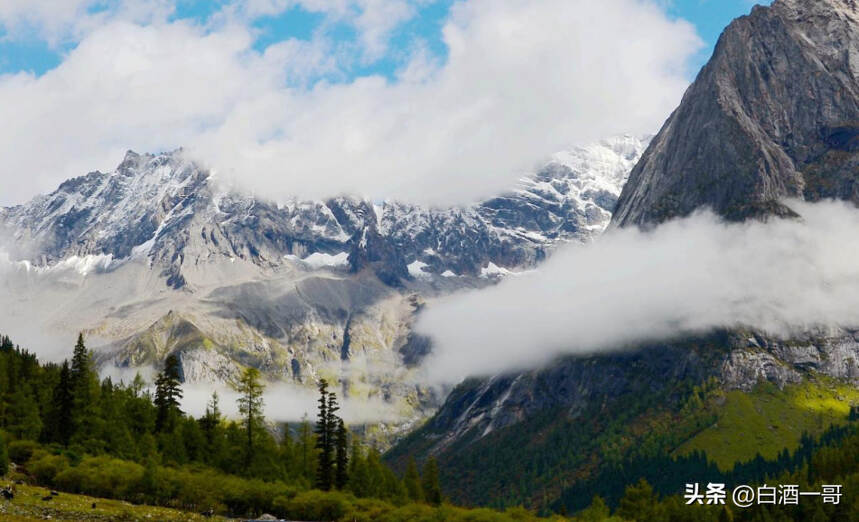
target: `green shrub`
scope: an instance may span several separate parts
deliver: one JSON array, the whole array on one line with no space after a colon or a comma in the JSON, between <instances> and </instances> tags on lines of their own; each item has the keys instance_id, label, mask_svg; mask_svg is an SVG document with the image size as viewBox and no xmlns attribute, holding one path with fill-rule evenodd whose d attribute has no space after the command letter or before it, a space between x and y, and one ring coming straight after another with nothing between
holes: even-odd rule
<instances>
[{"instance_id":1,"label":"green shrub","mask_svg":"<svg viewBox=\"0 0 859 522\"><path fill-rule=\"evenodd\" d=\"M18 471L9 471L7 478L11 481L17 483L19 482L25 484L31 484L31 477L25 474Z\"/></svg>"},{"instance_id":2,"label":"green shrub","mask_svg":"<svg viewBox=\"0 0 859 522\"><path fill-rule=\"evenodd\" d=\"M30 460L34 452L40 449L40 445L36 442L31 440L16 440L8 444L8 456L11 461L19 464L23 464Z\"/></svg>"},{"instance_id":3,"label":"green shrub","mask_svg":"<svg viewBox=\"0 0 859 522\"><path fill-rule=\"evenodd\" d=\"M386 522L404 522L408 521L421 522L432 522L445 519L439 518L437 510L425 504L409 504L391 511L386 514L378 515L376 520L382 520Z\"/></svg>"},{"instance_id":4,"label":"green shrub","mask_svg":"<svg viewBox=\"0 0 859 522\"><path fill-rule=\"evenodd\" d=\"M373 522L381 520L385 520L388 514L395 509L391 504L380 499L368 498L360 498L353 501L350 512L346 518L348 520L352 520L356 522Z\"/></svg>"},{"instance_id":5,"label":"green shrub","mask_svg":"<svg viewBox=\"0 0 859 522\"><path fill-rule=\"evenodd\" d=\"M27 462L27 469L36 479L39 484L52 486L55 485L55 476L69 468L69 459L64 455L43 455L39 458L34 458Z\"/></svg>"},{"instance_id":6,"label":"green shrub","mask_svg":"<svg viewBox=\"0 0 859 522\"><path fill-rule=\"evenodd\" d=\"M76 467L69 468L57 474L54 480L58 487L74 493L82 493L94 496L123 499L130 499L143 478L144 468L139 464L132 462L101 456L97 457L86 458Z\"/></svg>"},{"instance_id":7,"label":"green shrub","mask_svg":"<svg viewBox=\"0 0 859 522\"><path fill-rule=\"evenodd\" d=\"M325 492L317 490L312 490L298 494L286 504L286 511L277 514L284 517L301 520L334 521L344 517L350 505L344 494L337 492Z\"/></svg>"}]
</instances>

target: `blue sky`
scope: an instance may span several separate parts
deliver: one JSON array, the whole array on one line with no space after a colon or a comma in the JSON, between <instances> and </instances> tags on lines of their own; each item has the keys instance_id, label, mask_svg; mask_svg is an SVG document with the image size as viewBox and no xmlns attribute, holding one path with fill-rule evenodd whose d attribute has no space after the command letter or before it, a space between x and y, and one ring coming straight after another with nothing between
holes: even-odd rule
<instances>
[{"instance_id":1,"label":"blue sky","mask_svg":"<svg viewBox=\"0 0 859 522\"><path fill-rule=\"evenodd\" d=\"M339 79L346 80L371 74L380 74L393 79L395 72L404 62L410 48L418 42L426 46L433 55L443 60L447 51L442 39L441 28L454 0L436 0L417 8L418 14L396 27L390 35L390 44L387 53L372 61L356 60ZM252 23L257 32L256 49L262 51L271 44L292 38L309 41L318 30L324 30L332 40L346 45L355 43L358 36L354 27L347 22L329 23L323 13L307 11L298 6L279 14L255 18ZM687 20L693 24L706 45L695 57L691 69L692 74L706 62L721 31L733 18L748 13L755 3L769 4L771 0L664 0L669 16ZM34 31L16 31L14 35L5 34L0 28L3 38L0 42L0 73L31 72L40 75L60 64L64 55L75 47L74 38L63 38L50 43ZM179 0L170 19L186 19L205 24L227 3L222 0ZM98 3L88 11L94 12L102 8Z\"/></svg>"},{"instance_id":2,"label":"blue sky","mask_svg":"<svg viewBox=\"0 0 859 522\"><path fill-rule=\"evenodd\" d=\"M694 24L699 34L706 44L706 48L702 50L696 58L698 62L696 69L703 65L709 57L718 38L724 28L732 19L750 12L752 6L756 4L769 5L772 0L673 0L669 6L668 11L671 16L685 19Z\"/></svg>"}]
</instances>

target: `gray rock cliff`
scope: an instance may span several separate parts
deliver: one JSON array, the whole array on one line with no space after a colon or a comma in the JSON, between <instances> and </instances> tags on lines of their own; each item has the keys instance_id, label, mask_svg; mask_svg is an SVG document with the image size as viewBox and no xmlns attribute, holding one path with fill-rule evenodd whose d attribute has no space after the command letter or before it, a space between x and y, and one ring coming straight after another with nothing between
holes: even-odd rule
<instances>
[{"instance_id":1,"label":"gray rock cliff","mask_svg":"<svg viewBox=\"0 0 859 522\"><path fill-rule=\"evenodd\" d=\"M809 199L837 198L859 203L859 55L859 5L853 0L777 0L769 7L755 7L749 15L734 20L720 37L713 55L631 173L619 199L612 221L617 226L654 224L707 207L729 220L793 214L780 200L785 197Z\"/></svg>"}]
</instances>

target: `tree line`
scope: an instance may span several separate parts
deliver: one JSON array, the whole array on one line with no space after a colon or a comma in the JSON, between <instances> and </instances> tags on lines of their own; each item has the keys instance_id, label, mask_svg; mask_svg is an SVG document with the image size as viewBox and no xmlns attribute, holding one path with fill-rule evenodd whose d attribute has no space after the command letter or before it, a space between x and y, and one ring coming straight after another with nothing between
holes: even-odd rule
<instances>
[{"instance_id":1,"label":"tree line","mask_svg":"<svg viewBox=\"0 0 859 522\"><path fill-rule=\"evenodd\" d=\"M40 364L35 355L14 345L8 337L0 336L0 429L16 448L28 440L52 449L74 465L86 457L104 455L138 463L145 467L202 465L226 474L268 481L280 481L299 490L345 491L359 498L376 498L394 502L422 502L437 506L442 500L437 462L431 458L424 463L422 476L413 461L402 479L383 463L379 450L363 444L359 437L350 431L339 414L338 398L323 379L319 384L319 412L314 426L307 417L296 425L275 425L266 421L263 411L265 386L258 369L246 368L237 385L239 419L227 419L221 412L218 394L214 392L202 416L196 418L182 411L182 386L181 361L175 354L167 357L151 392L139 374L129 384L99 378L83 336L79 335L69 361Z\"/></svg>"},{"instance_id":2,"label":"tree line","mask_svg":"<svg viewBox=\"0 0 859 522\"><path fill-rule=\"evenodd\" d=\"M722 505L687 505L681 492L661 493L647 479L642 478L626 486L615 508L602 497L596 496L587 508L577 514L575 519L583 521L622 520L637 520L653 522L770 522L809 521L818 522L859 520L859 427L850 425L832 428L813 444L807 437L800 448L793 452L785 452L776 460L781 462L781 470L776 463L757 458L721 477L709 478L691 473L674 475L689 481L727 483L729 493L735 484L747 484L752 486L797 484L800 491L820 492L823 484L839 484L841 495L838 503L825 503L817 496L802 497L797 504L754 504L743 508L738 507L729 499ZM748 478L758 473L762 473L754 479Z\"/></svg>"}]
</instances>

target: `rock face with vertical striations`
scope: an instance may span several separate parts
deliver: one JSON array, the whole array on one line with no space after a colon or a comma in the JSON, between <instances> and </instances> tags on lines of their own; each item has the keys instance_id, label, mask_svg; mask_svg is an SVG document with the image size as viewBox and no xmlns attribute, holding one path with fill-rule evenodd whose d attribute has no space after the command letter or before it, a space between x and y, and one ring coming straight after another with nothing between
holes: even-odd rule
<instances>
[{"instance_id":1,"label":"rock face with vertical striations","mask_svg":"<svg viewBox=\"0 0 859 522\"><path fill-rule=\"evenodd\" d=\"M706 206L729 220L792 214L782 198L800 198L813 201L831 197L859 203L859 4L854 0L777 0L769 7L755 7L750 14L734 20L720 37L713 55L631 173L617 205L612 222L617 226L656 224Z\"/></svg>"}]
</instances>

